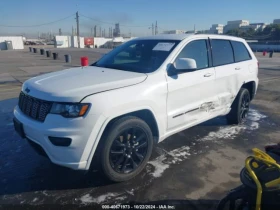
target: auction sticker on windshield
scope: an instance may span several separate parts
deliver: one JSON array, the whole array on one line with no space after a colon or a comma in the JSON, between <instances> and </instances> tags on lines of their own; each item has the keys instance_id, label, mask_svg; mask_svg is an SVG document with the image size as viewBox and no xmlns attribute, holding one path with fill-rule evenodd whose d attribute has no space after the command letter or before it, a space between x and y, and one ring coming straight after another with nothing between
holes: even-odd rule
<instances>
[{"instance_id":1,"label":"auction sticker on windshield","mask_svg":"<svg viewBox=\"0 0 280 210\"><path fill-rule=\"evenodd\" d=\"M171 49L175 44L176 43L173 43L161 42L157 44L153 49L155 51L170 51Z\"/></svg>"}]
</instances>

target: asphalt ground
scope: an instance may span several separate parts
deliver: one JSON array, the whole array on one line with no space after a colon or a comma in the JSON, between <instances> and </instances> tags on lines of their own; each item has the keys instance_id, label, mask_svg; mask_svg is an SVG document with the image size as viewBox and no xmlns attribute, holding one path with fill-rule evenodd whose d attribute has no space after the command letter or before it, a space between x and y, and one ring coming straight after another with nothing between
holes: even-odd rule
<instances>
[{"instance_id":1,"label":"asphalt ground","mask_svg":"<svg viewBox=\"0 0 280 210\"><path fill-rule=\"evenodd\" d=\"M240 185L239 172L244 166L245 158L251 154L251 149L255 147L262 149L268 144L279 142L280 132L279 128L280 122L280 54L275 53L273 58L263 57L260 52L256 54L260 64L259 76L260 82L256 98L253 101L248 119L243 125L228 126L224 117L219 117L186 130L172 136L156 146L149 163L140 175L130 181L121 183L113 183L108 181L97 171L87 174L54 165L47 159L36 154L28 143L15 133L12 122L13 116L12 111L17 102L22 83L29 78L41 74L68 68L74 66L79 66L81 56L88 56L92 63L108 51L104 49L51 49L59 54L59 60L54 60L41 55L32 53L26 49L21 51L0 51L0 208L7 209L26 205L30 205L36 209L62 207L66 209L87 208L93 209L103 204L116 204L134 202L146 203L153 202L174 204L180 203L188 207L187 209L215 209L218 200L222 198L231 189ZM67 53L72 55L72 64L65 63L63 55Z\"/></svg>"}]
</instances>

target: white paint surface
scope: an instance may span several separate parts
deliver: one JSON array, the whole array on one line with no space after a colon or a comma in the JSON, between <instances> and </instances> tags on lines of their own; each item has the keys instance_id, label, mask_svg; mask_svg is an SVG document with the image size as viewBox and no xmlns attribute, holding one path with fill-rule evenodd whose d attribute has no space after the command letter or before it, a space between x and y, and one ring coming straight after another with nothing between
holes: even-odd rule
<instances>
[{"instance_id":1,"label":"white paint surface","mask_svg":"<svg viewBox=\"0 0 280 210\"><path fill-rule=\"evenodd\" d=\"M56 45L55 43L55 48L67 48L71 46L71 36L55 36L55 41Z\"/></svg>"},{"instance_id":2,"label":"white paint surface","mask_svg":"<svg viewBox=\"0 0 280 210\"><path fill-rule=\"evenodd\" d=\"M69 46L76 48L78 48L78 40L77 36L71 36L71 45ZM85 47L84 44L84 37L79 37L80 41L80 48L84 48Z\"/></svg>"},{"instance_id":3,"label":"white paint surface","mask_svg":"<svg viewBox=\"0 0 280 210\"><path fill-rule=\"evenodd\" d=\"M0 36L0 50L7 50L5 41L12 41L13 49L17 50L18 49L24 49L23 38L22 36Z\"/></svg>"}]
</instances>

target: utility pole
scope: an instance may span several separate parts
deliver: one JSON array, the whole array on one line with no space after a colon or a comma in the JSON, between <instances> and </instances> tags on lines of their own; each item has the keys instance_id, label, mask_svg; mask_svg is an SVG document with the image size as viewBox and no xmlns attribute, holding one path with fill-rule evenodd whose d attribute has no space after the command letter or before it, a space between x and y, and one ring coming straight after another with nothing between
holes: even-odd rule
<instances>
[{"instance_id":1,"label":"utility pole","mask_svg":"<svg viewBox=\"0 0 280 210\"><path fill-rule=\"evenodd\" d=\"M94 37L97 37L97 26L95 24L94 29Z\"/></svg>"},{"instance_id":2,"label":"utility pole","mask_svg":"<svg viewBox=\"0 0 280 210\"><path fill-rule=\"evenodd\" d=\"M59 32L60 37L62 35L62 31L60 27Z\"/></svg>"},{"instance_id":3,"label":"utility pole","mask_svg":"<svg viewBox=\"0 0 280 210\"><path fill-rule=\"evenodd\" d=\"M152 35L154 35L154 24L152 24Z\"/></svg>"},{"instance_id":4,"label":"utility pole","mask_svg":"<svg viewBox=\"0 0 280 210\"><path fill-rule=\"evenodd\" d=\"M76 15L77 29L77 36L78 48L80 48L80 39L79 26L79 17L78 12L77 10Z\"/></svg>"},{"instance_id":5,"label":"utility pole","mask_svg":"<svg viewBox=\"0 0 280 210\"><path fill-rule=\"evenodd\" d=\"M155 35L159 34L158 33L158 29L157 22L156 20L155 31Z\"/></svg>"}]
</instances>

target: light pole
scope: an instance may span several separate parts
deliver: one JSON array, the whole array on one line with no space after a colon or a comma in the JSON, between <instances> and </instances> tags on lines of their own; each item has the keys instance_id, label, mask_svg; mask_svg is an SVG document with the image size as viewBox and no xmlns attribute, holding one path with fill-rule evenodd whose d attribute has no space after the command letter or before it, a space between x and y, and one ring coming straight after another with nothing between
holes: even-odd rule
<instances>
[{"instance_id":1,"label":"light pole","mask_svg":"<svg viewBox=\"0 0 280 210\"><path fill-rule=\"evenodd\" d=\"M152 29L152 35L154 35L154 24L151 25L153 26L148 28L148 29Z\"/></svg>"}]
</instances>

